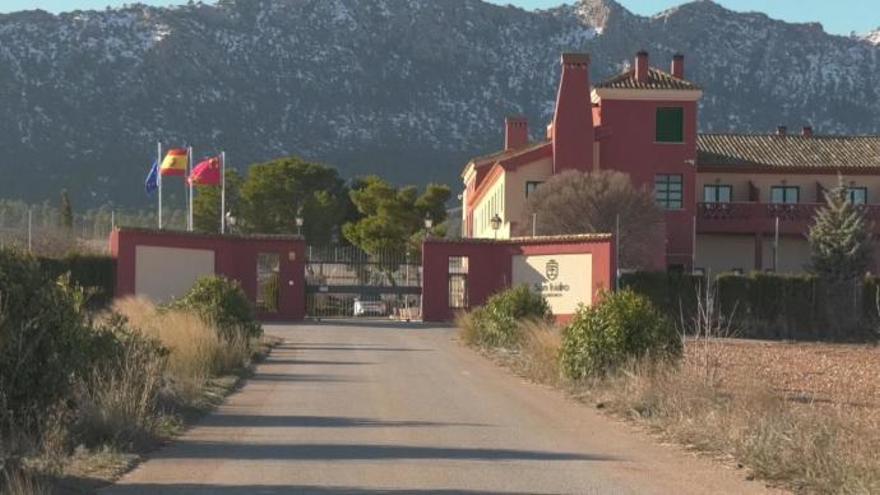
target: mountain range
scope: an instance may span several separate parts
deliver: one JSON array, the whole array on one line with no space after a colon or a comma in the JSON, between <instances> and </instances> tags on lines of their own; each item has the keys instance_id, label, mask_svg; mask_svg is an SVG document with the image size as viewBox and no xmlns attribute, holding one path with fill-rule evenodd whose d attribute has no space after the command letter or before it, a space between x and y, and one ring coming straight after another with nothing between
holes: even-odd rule
<instances>
[{"instance_id":1,"label":"mountain range","mask_svg":"<svg viewBox=\"0 0 880 495\"><path fill-rule=\"evenodd\" d=\"M457 176L468 157L500 149L504 115L528 115L533 138L539 138L553 110L561 51L586 51L592 55L591 77L595 82L625 69L638 49L650 51L652 64L667 70L673 52L685 53L686 77L705 88L699 123L702 131L768 132L778 125L812 125L818 133L880 133L880 32L848 37L830 35L818 24L791 24L756 13L736 13L707 0L699 0L647 17L635 15L612 0L585 0L547 10L531 11L474 0L222 0L170 8L135 5L100 11L77 11L55 15L36 10L0 16L0 196L36 201L55 197L66 187L78 204L147 205L142 183L156 153L156 140L175 146L191 144L199 156L227 150L230 165L242 169L249 164L291 154L336 166L347 177L375 172L399 183L447 182L458 188Z\"/></svg>"}]
</instances>

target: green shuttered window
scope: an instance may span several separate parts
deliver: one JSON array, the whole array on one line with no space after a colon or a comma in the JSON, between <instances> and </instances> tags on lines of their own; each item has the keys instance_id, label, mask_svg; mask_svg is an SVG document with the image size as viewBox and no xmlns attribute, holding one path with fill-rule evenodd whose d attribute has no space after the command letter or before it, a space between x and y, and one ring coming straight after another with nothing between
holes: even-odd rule
<instances>
[{"instance_id":1,"label":"green shuttered window","mask_svg":"<svg viewBox=\"0 0 880 495\"><path fill-rule=\"evenodd\" d=\"M657 109L656 118L656 142L680 143L684 141L683 136L683 108L679 107L665 107Z\"/></svg>"}]
</instances>

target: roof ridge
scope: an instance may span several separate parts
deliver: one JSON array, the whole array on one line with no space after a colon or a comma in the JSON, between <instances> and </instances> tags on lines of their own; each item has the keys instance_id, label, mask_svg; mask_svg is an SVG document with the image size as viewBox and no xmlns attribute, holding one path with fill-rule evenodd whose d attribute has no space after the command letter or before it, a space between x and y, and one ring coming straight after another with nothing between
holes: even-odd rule
<instances>
[{"instance_id":1,"label":"roof ridge","mask_svg":"<svg viewBox=\"0 0 880 495\"><path fill-rule=\"evenodd\" d=\"M836 138L841 139L876 138L880 138L880 134L857 134L853 135L839 134L814 134L810 136L805 136L799 133L786 134L782 135L773 133L728 132L698 132L698 137L703 136L720 136L743 137L761 137L784 138L820 139Z\"/></svg>"}]
</instances>

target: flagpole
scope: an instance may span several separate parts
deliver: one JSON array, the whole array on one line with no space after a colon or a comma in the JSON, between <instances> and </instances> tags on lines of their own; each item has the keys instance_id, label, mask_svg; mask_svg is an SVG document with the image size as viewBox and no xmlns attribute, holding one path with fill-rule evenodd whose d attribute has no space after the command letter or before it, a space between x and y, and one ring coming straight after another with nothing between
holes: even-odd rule
<instances>
[{"instance_id":1,"label":"flagpole","mask_svg":"<svg viewBox=\"0 0 880 495\"><path fill-rule=\"evenodd\" d=\"M226 156L225 150L221 154L221 171L220 169L221 177L221 209L220 213L221 221L221 234L225 234L225 186L226 182L225 178Z\"/></svg>"},{"instance_id":2,"label":"flagpole","mask_svg":"<svg viewBox=\"0 0 880 495\"><path fill-rule=\"evenodd\" d=\"M188 213L187 222L189 231L193 231L194 227L193 206L193 187L190 175L192 170L192 166L193 148L188 146L187 172L186 177L189 184L188 205Z\"/></svg>"},{"instance_id":3,"label":"flagpole","mask_svg":"<svg viewBox=\"0 0 880 495\"><path fill-rule=\"evenodd\" d=\"M161 172L162 158L162 145L159 140L157 143L157 167L156 171L157 175L158 193L158 227L160 230L163 228L162 201L162 176Z\"/></svg>"}]
</instances>

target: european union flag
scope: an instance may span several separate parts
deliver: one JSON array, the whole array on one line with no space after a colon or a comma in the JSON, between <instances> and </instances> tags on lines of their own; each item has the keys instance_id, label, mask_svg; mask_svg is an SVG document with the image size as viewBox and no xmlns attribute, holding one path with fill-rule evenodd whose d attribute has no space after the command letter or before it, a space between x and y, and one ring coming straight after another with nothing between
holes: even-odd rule
<instances>
[{"instance_id":1,"label":"european union flag","mask_svg":"<svg viewBox=\"0 0 880 495\"><path fill-rule=\"evenodd\" d=\"M158 190L158 172L159 164L157 159L153 164L147 177L145 183L145 190L148 196L152 196L153 193Z\"/></svg>"}]
</instances>

